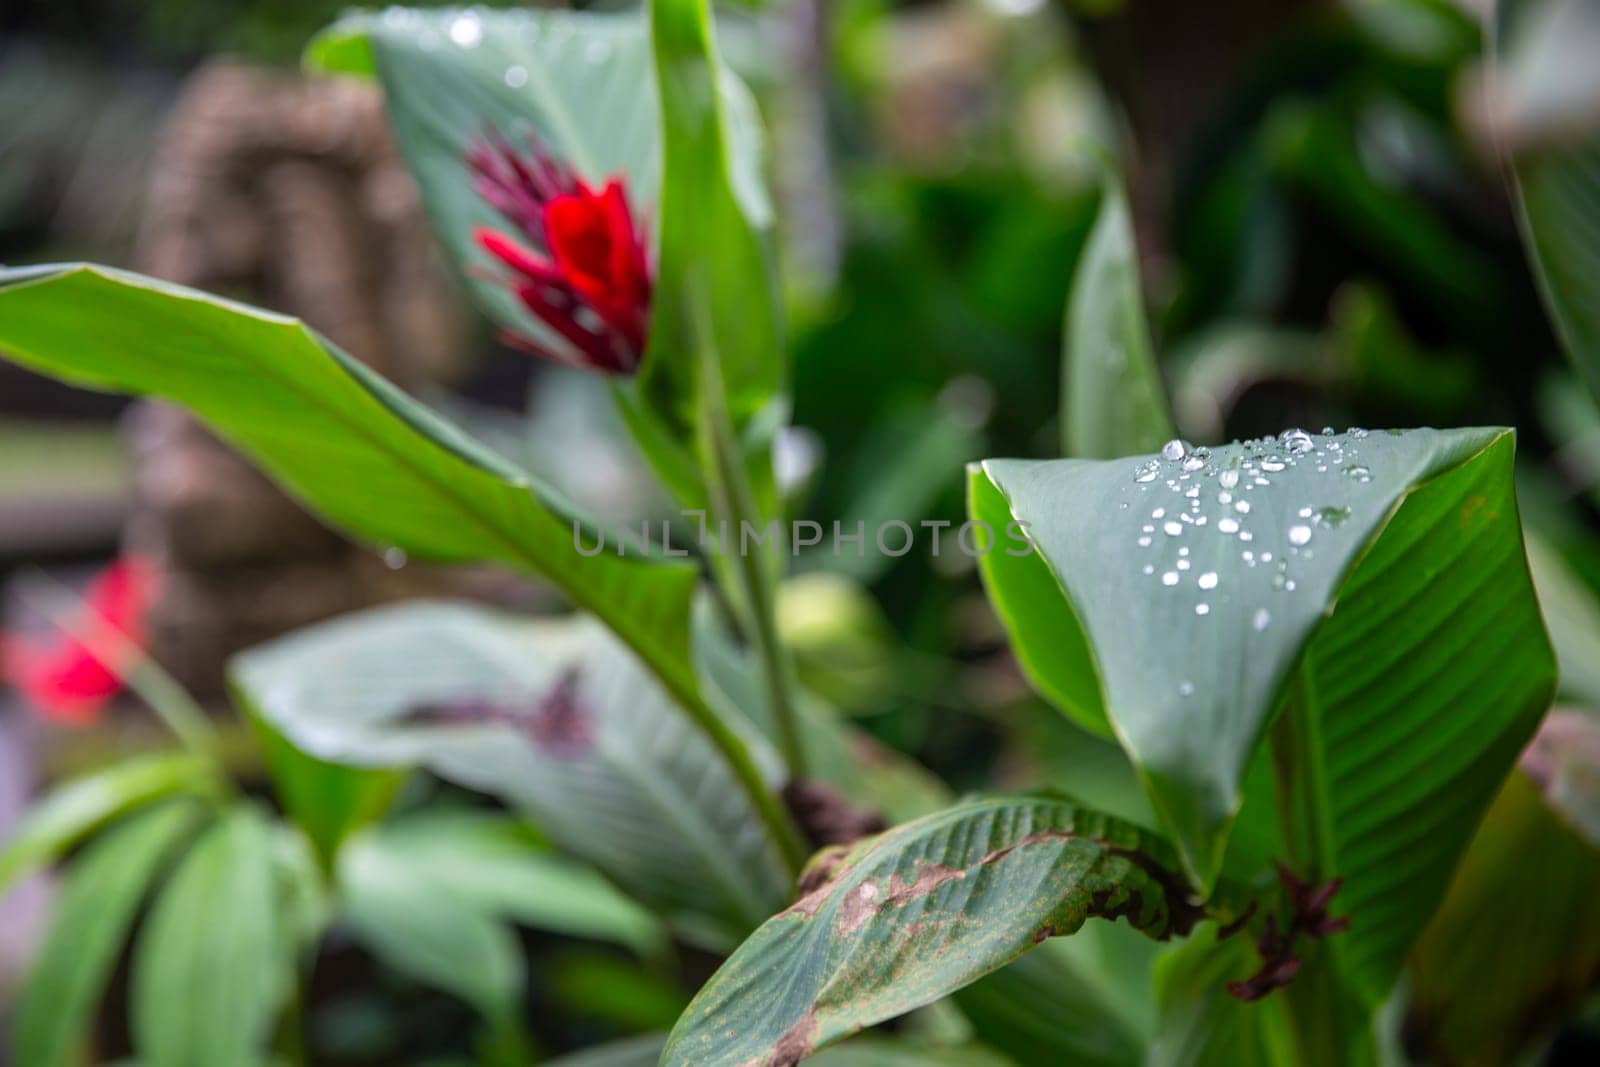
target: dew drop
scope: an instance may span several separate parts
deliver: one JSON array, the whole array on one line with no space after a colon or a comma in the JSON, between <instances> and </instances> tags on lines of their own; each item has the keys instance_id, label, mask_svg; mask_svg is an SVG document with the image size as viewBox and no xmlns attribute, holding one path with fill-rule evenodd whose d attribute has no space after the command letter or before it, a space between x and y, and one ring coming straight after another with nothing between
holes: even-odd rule
<instances>
[{"instance_id":1,"label":"dew drop","mask_svg":"<svg viewBox=\"0 0 1600 1067\"><path fill-rule=\"evenodd\" d=\"M1313 439L1307 432L1302 429L1295 428L1284 431L1279 439L1284 448L1292 455L1304 454L1312 450L1315 446Z\"/></svg>"},{"instance_id":2,"label":"dew drop","mask_svg":"<svg viewBox=\"0 0 1600 1067\"><path fill-rule=\"evenodd\" d=\"M1138 546L1142 548L1150 547L1152 543L1152 537L1145 535L1147 536L1140 536L1137 540Z\"/></svg>"},{"instance_id":3,"label":"dew drop","mask_svg":"<svg viewBox=\"0 0 1600 1067\"><path fill-rule=\"evenodd\" d=\"M1176 571L1166 571L1161 576L1161 581L1163 585L1169 587L1176 586L1181 578Z\"/></svg>"},{"instance_id":4,"label":"dew drop","mask_svg":"<svg viewBox=\"0 0 1600 1067\"><path fill-rule=\"evenodd\" d=\"M1234 503L1234 510L1241 514L1248 514L1250 510L1250 506L1249 501L1241 500Z\"/></svg>"},{"instance_id":5,"label":"dew drop","mask_svg":"<svg viewBox=\"0 0 1600 1067\"><path fill-rule=\"evenodd\" d=\"M1198 587L1204 590L1216 589L1219 580L1217 572L1212 571L1208 571L1200 575L1197 580Z\"/></svg>"},{"instance_id":6,"label":"dew drop","mask_svg":"<svg viewBox=\"0 0 1600 1067\"><path fill-rule=\"evenodd\" d=\"M1218 482L1224 489L1231 489L1237 486L1239 479L1239 471L1233 468L1229 468L1220 472L1218 476Z\"/></svg>"},{"instance_id":7,"label":"dew drop","mask_svg":"<svg viewBox=\"0 0 1600 1067\"><path fill-rule=\"evenodd\" d=\"M1232 534L1237 533L1239 529L1239 525L1237 521L1230 517L1224 517L1218 521L1218 530L1225 534Z\"/></svg>"},{"instance_id":8,"label":"dew drop","mask_svg":"<svg viewBox=\"0 0 1600 1067\"><path fill-rule=\"evenodd\" d=\"M1189 453L1190 449L1186 442L1175 438L1165 443L1161 450L1162 457L1169 461L1180 461Z\"/></svg>"},{"instance_id":9,"label":"dew drop","mask_svg":"<svg viewBox=\"0 0 1600 1067\"><path fill-rule=\"evenodd\" d=\"M1142 573L1145 575L1152 575L1154 572L1154 566L1151 564L1147 564L1142 567Z\"/></svg>"},{"instance_id":10,"label":"dew drop","mask_svg":"<svg viewBox=\"0 0 1600 1067\"><path fill-rule=\"evenodd\" d=\"M1263 631L1267 628L1271 620L1270 612L1265 608L1258 608L1252 618L1252 626L1254 630L1258 632Z\"/></svg>"},{"instance_id":11,"label":"dew drop","mask_svg":"<svg viewBox=\"0 0 1600 1067\"><path fill-rule=\"evenodd\" d=\"M1195 687L1193 683L1189 681L1179 683L1178 690L1179 695L1183 697L1188 697L1193 695L1195 691Z\"/></svg>"},{"instance_id":12,"label":"dew drop","mask_svg":"<svg viewBox=\"0 0 1600 1067\"><path fill-rule=\"evenodd\" d=\"M1371 481L1371 471L1367 466L1361 465L1354 465L1345 469L1344 473L1346 477L1351 479L1359 483L1364 484Z\"/></svg>"},{"instance_id":13,"label":"dew drop","mask_svg":"<svg viewBox=\"0 0 1600 1067\"><path fill-rule=\"evenodd\" d=\"M1310 527L1305 525L1296 525L1289 528L1288 533L1288 538L1291 544L1297 546L1304 546L1311 540L1312 532Z\"/></svg>"},{"instance_id":14,"label":"dew drop","mask_svg":"<svg viewBox=\"0 0 1600 1067\"><path fill-rule=\"evenodd\" d=\"M1194 611L1197 616L1204 616L1208 615L1210 611L1210 607L1208 603L1202 602L1195 605Z\"/></svg>"},{"instance_id":15,"label":"dew drop","mask_svg":"<svg viewBox=\"0 0 1600 1067\"><path fill-rule=\"evenodd\" d=\"M1176 521L1170 520L1164 523L1163 528L1164 533L1169 536L1179 536L1182 532L1182 525Z\"/></svg>"},{"instance_id":16,"label":"dew drop","mask_svg":"<svg viewBox=\"0 0 1600 1067\"><path fill-rule=\"evenodd\" d=\"M1154 461L1150 461L1140 466L1136 470L1134 479L1136 483L1147 483L1152 482L1157 478L1159 469Z\"/></svg>"},{"instance_id":17,"label":"dew drop","mask_svg":"<svg viewBox=\"0 0 1600 1067\"><path fill-rule=\"evenodd\" d=\"M518 65L513 65L507 69L504 78L506 84L512 88L522 88L528 83L529 73L525 67Z\"/></svg>"},{"instance_id":18,"label":"dew drop","mask_svg":"<svg viewBox=\"0 0 1600 1067\"><path fill-rule=\"evenodd\" d=\"M1274 455L1263 458L1260 465L1262 470L1271 473L1282 472L1285 468L1285 464L1281 457ZM1265 480L1261 479L1256 479L1256 484L1267 484Z\"/></svg>"}]
</instances>

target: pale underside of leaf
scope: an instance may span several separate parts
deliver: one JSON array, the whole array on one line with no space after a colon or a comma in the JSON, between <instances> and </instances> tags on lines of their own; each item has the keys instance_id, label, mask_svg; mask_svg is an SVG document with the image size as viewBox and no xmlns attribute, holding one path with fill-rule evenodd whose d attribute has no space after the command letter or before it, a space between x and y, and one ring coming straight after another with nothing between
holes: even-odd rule
<instances>
[{"instance_id":1,"label":"pale underside of leaf","mask_svg":"<svg viewBox=\"0 0 1600 1067\"><path fill-rule=\"evenodd\" d=\"M529 815L561 848L597 866L633 895L663 911L687 937L721 948L734 943L784 900L790 884L780 853L725 762L680 708L600 627L579 619L533 622L466 604L420 603L353 615L249 652L235 661L234 685L259 713L299 746L324 759L372 765L420 765L461 784L500 796ZM763 765L776 768L776 759L752 728L742 738ZM576 685L572 707L551 709L546 700L566 680Z\"/></svg>"}]
</instances>

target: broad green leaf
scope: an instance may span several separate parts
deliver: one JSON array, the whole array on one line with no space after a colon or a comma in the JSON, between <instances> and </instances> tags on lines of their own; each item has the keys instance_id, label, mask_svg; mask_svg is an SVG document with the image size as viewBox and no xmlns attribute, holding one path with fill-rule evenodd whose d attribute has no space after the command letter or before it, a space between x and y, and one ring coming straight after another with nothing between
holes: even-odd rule
<instances>
[{"instance_id":1,"label":"broad green leaf","mask_svg":"<svg viewBox=\"0 0 1600 1067\"><path fill-rule=\"evenodd\" d=\"M1107 161L1098 216L1078 262L1069 296L1065 320L1061 410L1064 454L1077 458L1105 459L1155 450L1175 435L1162 386L1145 313L1139 277L1138 252L1126 195L1111 163Z\"/></svg>"},{"instance_id":2,"label":"broad green leaf","mask_svg":"<svg viewBox=\"0 0 1600 1067\"><path fill-rule=\"evenodd\" d=\"M57 788L27 812L6 839L0 853L0 896L16 881L52 861L110 819L130 809L173 794L207 792L216 784L215 769L207 762L187 753L138 757L73 780Z\"/></svg>"},{"instance_id":3,"label":"broad green leaf","mask_svg":"<svg viewBox=\"0 0 1600 1067\"><path fill-rule=\"evenodd\" d=\"M1164 845L1128 825L1049 797L977 799L895 828L837 857L828 880L759 928L699 992L670 1038L662 1064L789 1064L858 1030L928 1004L1000 967L1049 937L1073 934L1089 917L1123 918L1155 939L1186 931L1203 914L1176 872L1176 859Z\"/></svg>"},{"instance_id":4,"label":"broad green leaf","mask_svg":"<svg viewBox=\"0 0 1600 1067\"><path fill-rule=\"evenodd\" d=\"M266 1045L290 982L293 950L279 915L273 856L273 825L260 811L246 803L227 812L194 845L162 891L135 948L132 983L132 1028L140 1062L147 1067L209 1067L265 1063Z\"/></svg>"},{"instance_id":5,"label":"broad green leaf","mask_svg":"<svg viewBox=\"0 0 1600 1067\"><path fill-rule=\"evenodd\" d=\"M356 768L317 759L296 747L259 714L250 709L247 694L236 694L236 703L248 710L273 784L275 799L305 835L315 850L316 861L329 871L340 844L352 833L383 816L405 779L402 772Z\"/></svg>"},{"instance_id":6,"label":"broad green leaf","mask_svg":"<svg viewBox=\"0 0 1600 1067\"><path fill-rule=\"evenodd\" d=\"M387 869L390 877L425 883L442 899L531 927L573 936L613 942L645 955L659 951L666 944L661 924L592 869L552 853L522 826L503 816L479 812L438 812L412 814L369 830L360 837L361 863L372 869Z\"/></svg>"},{"instance_id":7,"label":"broad green leaf","mask_svg":"<svg viewBox=\"0 0 1600 1067\"><path fill-rule=\"evenodd\" d=\"M1517 772L1508 780L1469 847L1441 905L1413 949L1409 961L1411 1003L1407 1031L1436 1062L1485 1067L1519 1061L1531 1043L1591 994L1600 971L1600 914L1592 904L1600 897L1600 853L1546 804L1526 775Z\"/></svg>"},{"instance_id":8,"label":"broad green leaf","mask_svg":"<svg viewBox=\"0 0 1600 1067\"><path fill-rule=\"evenodd\" d=\"M707 0L651 0L649 12L658 96L661 102L663 161L659 274L652 316L650 347L638 386L662 416L693 422L704 418L706 401L723 407L742 433L783 391L787 373L770 234L773 216L762 181L759 125L752 100L721 62Z\"/></svg>"},{"instance_id":9,"label":"broad green leaf","mask_svg":"<svg viewBox=\"0 0 1600 1067\"><path fill-rule=\"evenodd\" d=\"M1452 869L1551 700L1557 669L1529 576L1512 481L1513 438L1503 433L1472 459L1408 491L1385 528L1346 577L1330 617L1316 630L1291 687L1288 703L1309 724L1309 749L1282 760L1310 802L1312 872L1344 878L1337 909L1352 916L1352 928L1330 942L1334 955L1370 1007L1387 996L1407 950L1443 897Z\"/></svg>"},{"instance_id":10,"label":"broad green leaf","mask_svg":"<svg viewBox=\"0 0 1600 1067\"><path fill-rule=\"evenodd\" d=\"M985 523L996 535L996 543L979 558L979 569L989 598L1007 628L1020 666L1035 689L1055 706L1087 730L1102 737L1112 737L1090 647L1074 606L1046 558L1033 548L1017 518L998 483L975 468L969 468L969 510L974 521Z\"/></svg>"},{"instance_id":11,"label":"broad green leaf","mask_svg":"<svg viewBox=\"0 0 1600 1067\"><path fill-rule=\"evenodd\" d=\"M1274 997L1246 1004L1227 994L1228 982L1243 980L1259 966L1252 937L1246 930L1219 941L1215 925L1204 925L1184 943L1163 954L1155 965L1154 992L1158 1015L1157 1029L1145 1062L1150 1067L1265 1067L1278 1061L1272 1056L1270 1035L1284 1026Z\"/></svg>"},{"instance_id":12,"label":"broad green leaf","mask_svg":"<svg viewBox=\"0 0 1600 1067\"><path fill-rule=\"evenodd\" d=\"M638 14L609 15L559 11L426 10L397 7L380 12L351 14L322 32L307 48L306 64L321 71L376 76L383 88L389 121L438 237L476 301L498 324L547 341L558 341L552 331L524 309L507 288L493 280L497 271L472 240L476 228L511 229L476 192L464 158L471 143L494 130L523 148L528 135L536 135L557 158L566 160L591 185L614 175L625 175L635 211L654 218L661 166L658 110L645 22Z\"/></svg>"},{"instance_id":13,"label":"broad green leaf","mask_svg":"<svg viewBox=\"0 0 1600 1067\"><path fill-rule=\"evenodd\" d=\"M32 1067L64 1067L81 1062L82 1046L141 900L185 836L193 830L197 813L192 803L170 803L132 815L94 841L75 862L67 876L35 965L17 999L13 1045L18 1062Z\"/></svg>"},{"instance_id":14,"label":"broad green leaf","mask_svg":"<svg viewBox=\"0 0 1600 1067\"><path fill-rule=\"evenodd\" d=\"M1092 1067L1142 1064L1149 1023L1138 1017L1148 1006L1151 951L1156 945L1121 924L1090 924L1068 939L1048 939L1036 949L954 994L955 1003L971 1022L977 1038L1023 1063L1047 1061ZM1109 946L1095 945L1096 935L1108 935ZM1102 957L1095 949L1112 949Z\"/></svg>"},{"instance_id":15,"label":"broad green leaf","mask_svg":"<svg viewBox=\"0 0 1600 1067\"><path fill-rule=\"evenodd\" d=\"M466 604L416 603L352 615L268 644L234 660L233 682L262 715L296 745L320 759L366 766L423 766L461 785L495 794L526 813L561 849L596 866L627 892L666 914L681 931L720 946L735 942L786 899L790 883L778 845L720 752L634 658L588 620L529 621ZM775 756L752 730L742 740L775 772Z\"/></svg>"},{"instance_id":16,"label":"broad green leaf","mask_svg":"<svg viewBox=\"0 0 1600 1067\"><path fill-rule=\"evenodd\" d=\"M1340 943L1370 994L1391 978L1406 944L1430 909L1478 817L1546 704L1554 670L1527 576L1511 483L1512 435L1496 430L1416 431L1315 435L1299 433L1212 450L1110 461L988 461L972 470L973 514L992 523L1002 516L1024 522L1036 554L1017 558L998 548L985 559L985 577L1020 657L1047 697L1090 727L1111 724L1195 879L1212 880L1243 797L1242 782L1274 715L1290 692L1316 722L1315 759L1295 770L1316 799L1307 847L1326 876L1345 877L1340 904L1362 917Z\"/></svg>"},{"instance_id":17,"label":"broad green leaf","mask_svg":"<svg viewBox=\"0 0 1600 1067\"><path fill-rule=\"evenodd\" d=\"M0 272L0 350L20 364L80 386L139 394L152 393L182 404L248 454L304 503L357 537L400 548L417 557L447 561L496 561L544 577L607 624L698 710L687 660L686 618L697 575L692 567L605 552L587 559L577 552L573 524L541 487L296 320L111 268L71 265Z\"/></svg>"},{"instance_id":18,"label":"broad green leaf","mask_svg":"<svg viewBox=\"0 0 1600 1067\"><path fill-rule=\"evenodd\" d=\"M514 1020L526 975L520 945L503 915L453 888L448 879L472 878L474 872L432 868L401 845L396 848L383 827L358 834L339 852L336 882L339 914L363 943L385 964L427 985L442 989L465 1000L496 1026ZM453 857L459 863L472 849L470 844Z\"/></svg>"}]
</instances>

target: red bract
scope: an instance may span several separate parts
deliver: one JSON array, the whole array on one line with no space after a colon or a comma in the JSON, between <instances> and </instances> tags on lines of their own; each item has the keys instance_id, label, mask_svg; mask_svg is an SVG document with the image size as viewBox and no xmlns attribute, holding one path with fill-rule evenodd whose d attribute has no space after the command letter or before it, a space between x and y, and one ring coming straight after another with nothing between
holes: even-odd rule
<instances>
[{"instance_id":1,"label":"red bract","mask_svg":"<svg viewBox=\"0 0 1600 1067\"><path fill-rule=\"evenodd\" d=\"M105 662L93 651L136 646L144 641L144 619L156 590L156 570L148 560L124 556L96 576L85 592L81 618L54 641L41 641L17 635L7 635L0 642L0 672L42 715L53 720L79 725L93 722L123 686L122 677L131 664L119 661Z\"/></svg>"},{"instance_id":2,"label":"red bract","mask_svg":"<svg viewBox=\"0 0 1600 1067\"><path fill-rule=\"evenodd\" d=\"M466 157L478 194L515 227L522 240L484 227L474 233L475 241L510 272L503 280L526 308L568 343L559 349L514 333L508 341L544 357L606 373L627 375L636 372L646 345L652 284L645 238L634 221L623 178L613 175L598 191L587 184L566 164L552 157L536 139L525 154L494 133L472 145Z\"/></svg>"}]
</instances>

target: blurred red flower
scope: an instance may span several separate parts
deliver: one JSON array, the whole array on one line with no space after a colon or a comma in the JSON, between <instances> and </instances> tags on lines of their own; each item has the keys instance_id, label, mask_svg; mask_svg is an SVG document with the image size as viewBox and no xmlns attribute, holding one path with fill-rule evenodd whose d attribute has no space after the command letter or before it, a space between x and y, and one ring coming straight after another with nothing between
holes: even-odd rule
<instances>
[{"instance_id":1,"label":"blurred red flower","mask_svg":"<svg viewBox=\"0 0 1600 1067\"><path fill-rule=\"evenodd\" d=\"M645 350L653 282L645 236L635 222L622 176L611 176L600 189L593 188L533 139L525 154L495 133L474 143L465 157L479 195L517 229L520 239L486 227L476 230L474 240L510 272L502 280L526 308L568 343L558 348L515 333L507 341L549 359L610 374L629 375L636 372Z\"/></svg>"},{"instance_id":2,"label":"blurred red flower","mask_svg":"<svg viewBox=\"0 0 1600 1067\"><path fill-rule=\"evenodd\" d=\"M51 641L15 634L0 635L0 676L11 683L37 711L50 720L84 726L97 720L111 698L121 691L126 671L133 665L115 650L129 654L144 643L145 618L156 591L157 570L151 561L133 556L118 559L97 575L84 592L81 618Z\"/></svg>"}]
</instances>

